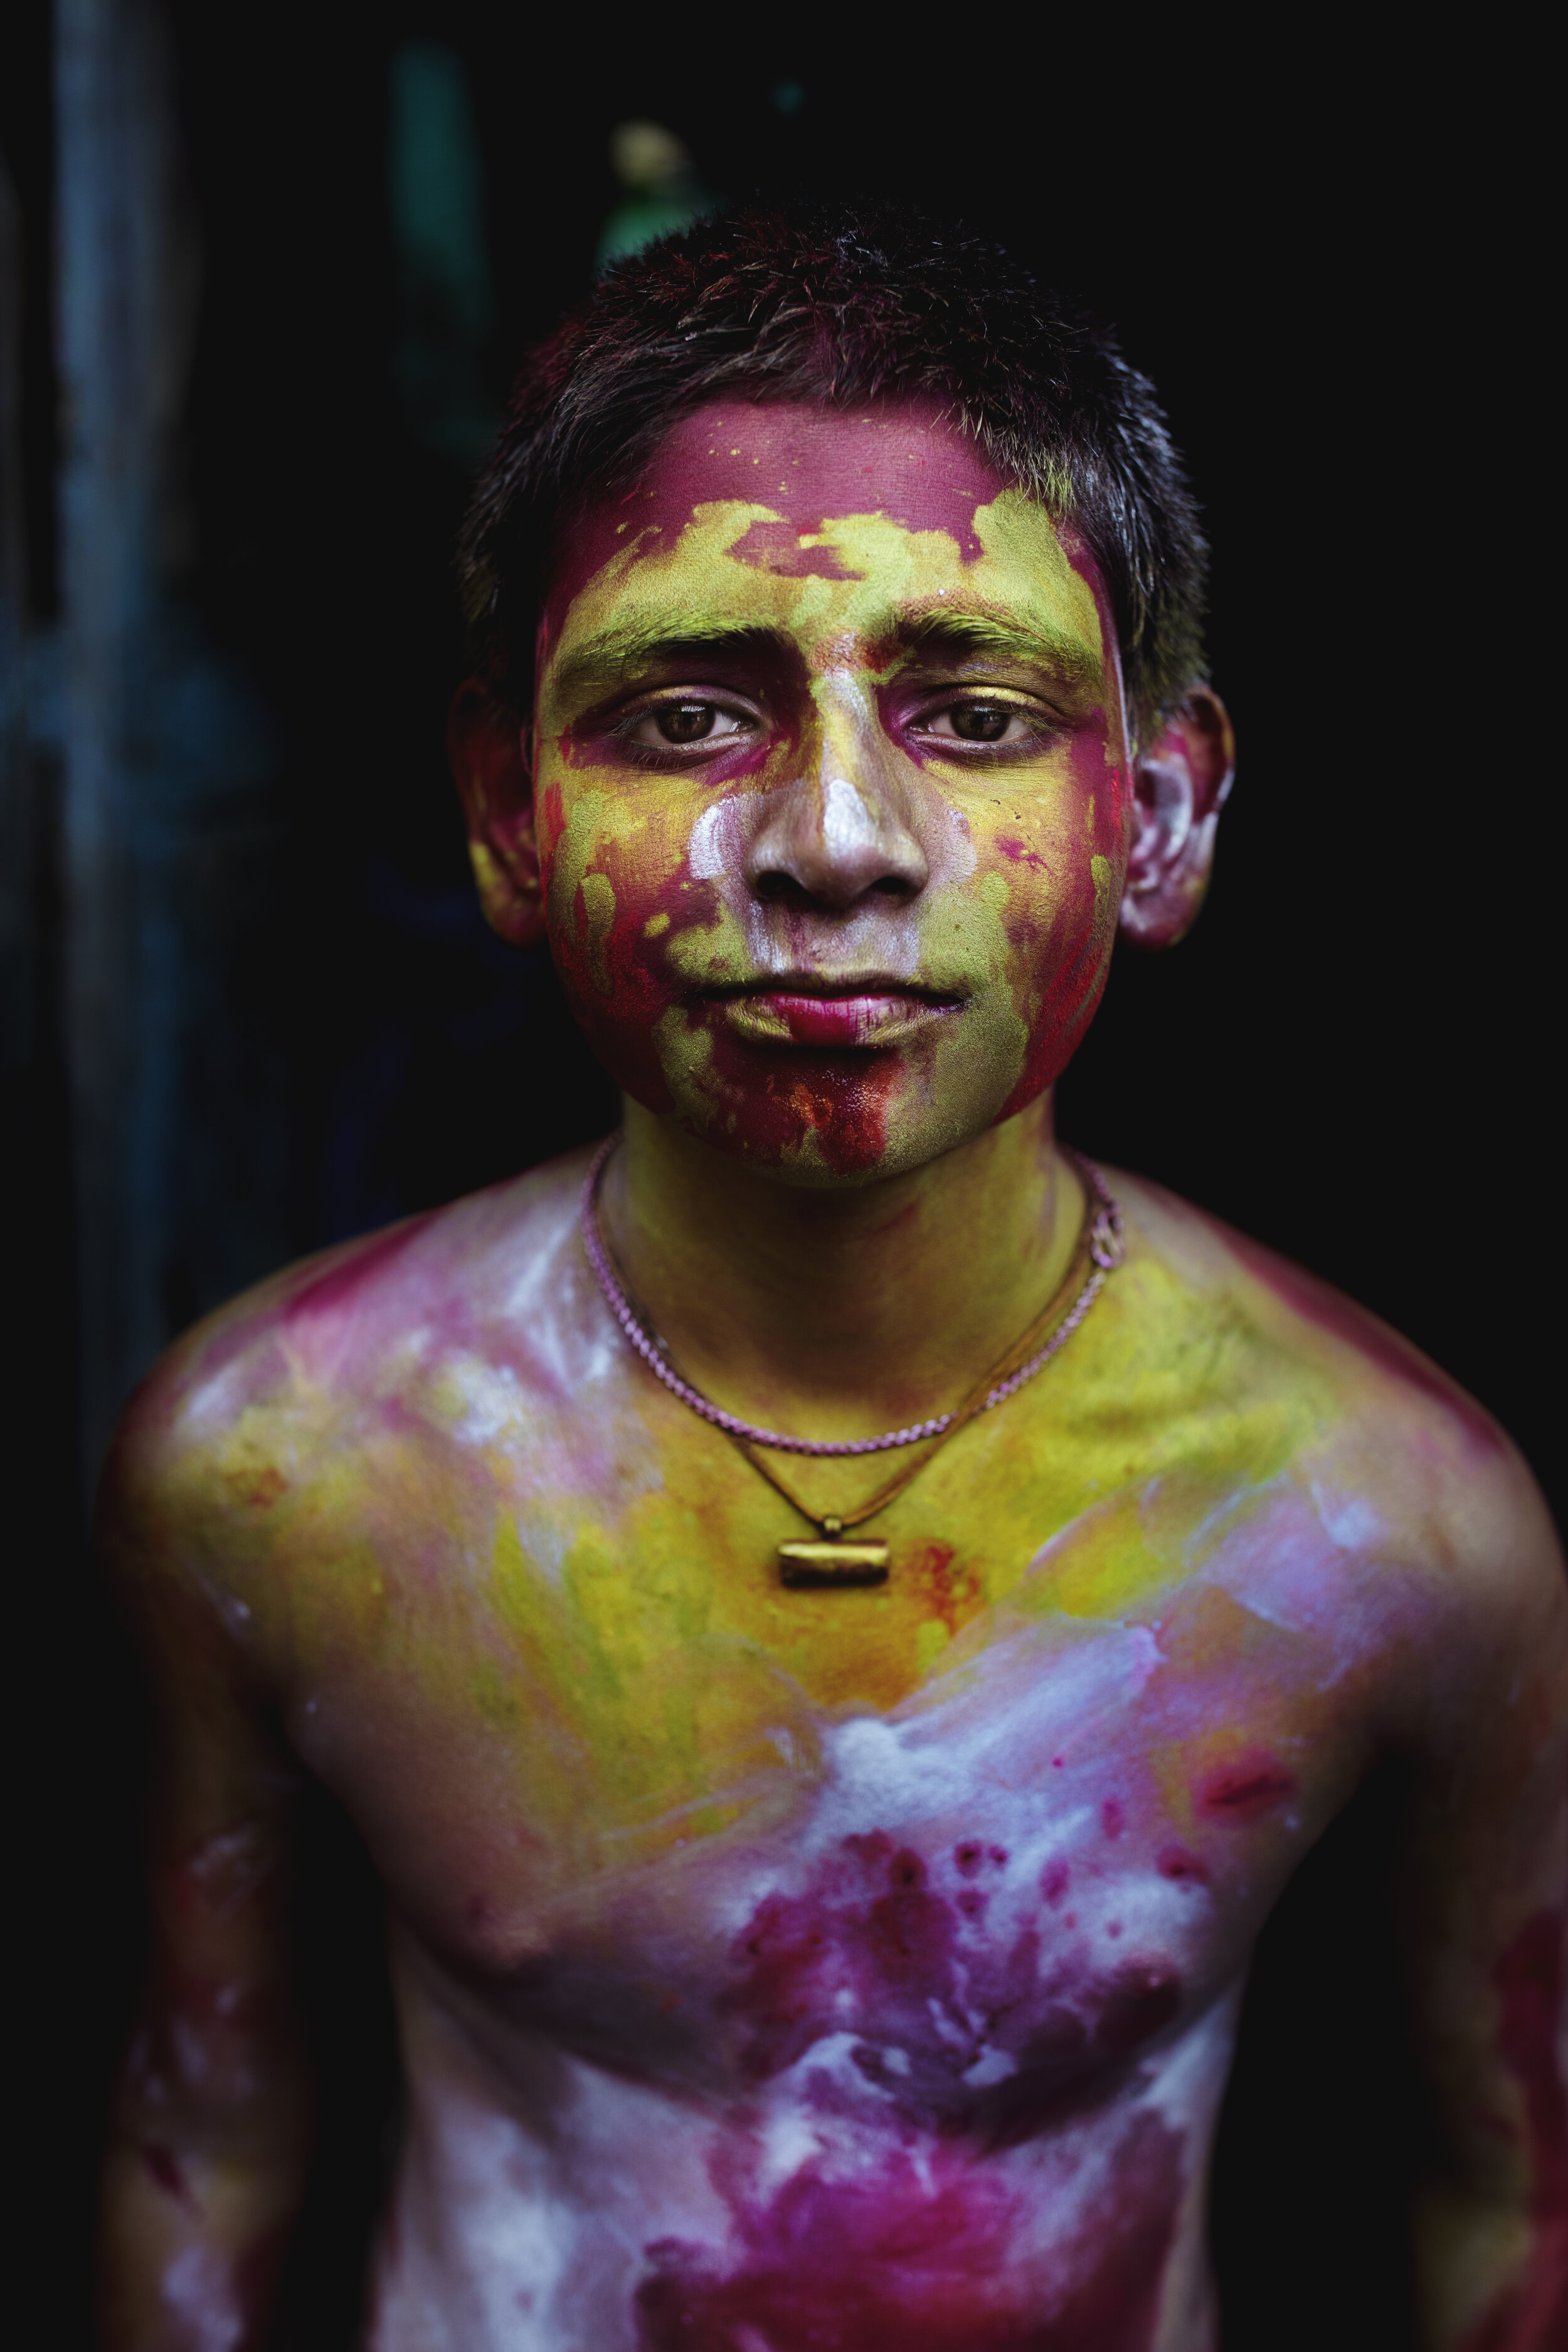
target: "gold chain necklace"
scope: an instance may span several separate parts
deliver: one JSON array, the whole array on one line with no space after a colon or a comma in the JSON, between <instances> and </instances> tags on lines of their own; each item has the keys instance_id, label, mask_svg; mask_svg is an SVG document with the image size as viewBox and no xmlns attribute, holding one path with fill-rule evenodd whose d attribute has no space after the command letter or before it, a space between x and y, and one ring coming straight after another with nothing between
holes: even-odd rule
<instances>
[{"instance_id":1,"label":"gold chain necklace","mask_svg":"<svg viewBox=\"0 0 1568 2352\"><path fill-rule=\"evenodd\" d=\"M584 1181L579 1223L585 1255L621 1331L656 1377L689 1409L722 1431L756 1473L819 1534L815 1540L787 1540L778 1545L781 1581L793 1589L881 1585L889 1577L889 1543L880 1538L844 1539L900 1496L952 1435L981 1413L1006 1401L1044 1368L1083 1321L1108 1276L1125 1258L1121 1212L1099 1168L1076 1152L1068 1153L1084 1184L1085 1211L1067 1272L1042 1311L953 1411L870 1439L816 1442L772 1431L724 1412L680 1375L650 1323L637 1313L616 1267L599 1222L596 1202L604 1170L620 1138L617 1130L595 1153ZM931 1448L851 1512L826 1515L813 1511L762 1457L763 1449L821 1457L868 1454L922 1444Z\"/></svg>"}]
</instances>

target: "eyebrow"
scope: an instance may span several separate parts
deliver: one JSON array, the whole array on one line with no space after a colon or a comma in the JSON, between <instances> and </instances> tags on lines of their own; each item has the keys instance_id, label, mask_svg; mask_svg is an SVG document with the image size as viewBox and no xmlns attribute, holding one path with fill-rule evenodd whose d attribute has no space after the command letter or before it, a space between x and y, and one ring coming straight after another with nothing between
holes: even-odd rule
<instances>
[{"instance_id":1,"label":"eyebrow","mask_svg":"<svg viewBox=\"0 0 1568 2352\"><path fill-rule=\"evenodd\" d=\"M612 626L597 633L563 657L555 677L555 690L569 697L587 688L612 687L647 668L703 659L795 664L800 651L785 634L763 625L738 627L718 622L672 632L657 625ZM1076 637L1045 628L1026 626L994 610L941 606L893 619L888 632L902 649L931 659L985 656L1046 667L1071 684L1096 690L1104 683L1098 656Z\"/></svg>"},{"instance_id":2,"label":"eyebrow","mask_svg":"<svg viewBox=\"0 0 1568 2352\"><path fill-rule=\"evenodd\" d=\"M908 650L930 657L990 656L1047 668L1074 684L1095 689L1103 684L1101 663L1096 653L1077 637L1038 626L1022 625L1010 616L983 608L941 608L908 615L896 625L897 639Z\"/></svg>"},{"instance_id":3,"label":"eyebrow","mask_svg":"<svg viewBox=\"0 0 1568 2352\"><path fill-rule=\"evenodd\" d=\"M766 626L738 627L717 624L671 632L655 625L611 627L595 635L563 658L554 678L556 690L569 696L585 688L615 685L630 674L650 667L703 658L777 662L782 658L799 658L787 637Z\"/></svg>"}]
</instances>

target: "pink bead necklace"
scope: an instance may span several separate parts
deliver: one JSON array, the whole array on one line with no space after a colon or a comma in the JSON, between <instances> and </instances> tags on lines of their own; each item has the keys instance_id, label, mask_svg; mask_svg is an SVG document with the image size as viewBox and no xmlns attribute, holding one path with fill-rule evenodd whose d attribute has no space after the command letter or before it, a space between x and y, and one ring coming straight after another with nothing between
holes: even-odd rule
<instances>
[{"instance_id":1,"label":"pink bead necklace","mask_svg":"<svg viewBox=\"0 0 1568 2352\"><path fill-rule=\"evenodd\" d=\"M953 1410L900 1429L854 1441L816 1441L769 1430L721 1409L674 1370L663 1343L639 1320L617 1276L599 1223L598 1193L606 1163L621 1139L618 1131L604 1140L590 1162L582 1189L579 1223L584 1250L611 1312L627 1340L656 1378L688 1408L732 1439L751 1465L799 1514L821 1530L822 1541L779 1545L784 1582L796 1586L879 1583L886 1580L889 1546L879 1540L845 1543L842 1536L882 1509L925 1467L930 1455L900 1475L861 1507L840 1516L815 1513L756 1455L755 1447L818 1458L868 1455L949 1437L973 1417L1007 1401L1037 1374L1081 1325L1106 1281L1125 1256L1121 1212L1099 1168L1075 1152L1071 1156L1086 1188L1086 1214L1066 1278L1040 1314L970 1397Z\"/></svg>"}]
</instances>

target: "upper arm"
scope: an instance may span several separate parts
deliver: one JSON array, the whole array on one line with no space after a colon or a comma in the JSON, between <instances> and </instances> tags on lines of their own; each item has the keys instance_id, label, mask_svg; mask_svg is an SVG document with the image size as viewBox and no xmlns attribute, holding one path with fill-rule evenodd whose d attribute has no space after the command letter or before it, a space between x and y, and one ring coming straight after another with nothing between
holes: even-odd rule
<instances>
[{"instance_id":1,"label":"upper arm","mask_svg":"<svg viewBox=\"0 0 1568 2352\"><path fill-rule=\"evenodd\" d=\"M194 1461L175 1421L163 1412L157 1379L127 1419L105 1477L99 1522L100 1553L143 1665L153 1731L146 1832L150 1947L138 2020L119 2086L106 2179L101 2285L107 2341L120 2346L207 2341L199 2326L227 2327L223 2341L251 2342L263 2319L281 2245L302 2187L310 2126L309 2089L295 2009L290 1944L290 1850L299 1775L275 1723L265 1674L248 1651L186 1506Z\"/></svg>"},{"instance_id":2,"label":"upper arm","mask_svg":"<svg viewBox=\"0 0 1568 2352\"><path fill-rule=\"evenodd\" d=\"M1568 1923L1568 1585L1549 1521L1526 1473L1511 1457L1471 1501L1453 1588L1426 1664L1417 1746L1419 1781L1402 1892L1412 1967L1415 2029L1435 2129L1431 2173L1418 2225L1426 2342L1452 2352L1545 2352L1568 2336L1568 2100L1563 2074L1564 1937Z\"/></svg>"},{"instance_id":3,"label":"upper arm","mask_svg":"<svg viewBox=\"0 0 1568 2352\"><path fill-rule=\"evenodd\" d=\"M167 1969L193 1995L204 1986L219 2010L235 2006L235 1975L274 1970L282 1960L290 1828L300 1778L277 1726L264 1669L244 1639L245 1610L223 1587L221 1562L208 1560L185 1504L193 1469L188 1448L158 1413L156 1391L122 1428L106 1474L99 1507L99 1549L139 1658L149 1703L152 1736L146 1828L154 1969Z\"/></svg>"}]
</instances>

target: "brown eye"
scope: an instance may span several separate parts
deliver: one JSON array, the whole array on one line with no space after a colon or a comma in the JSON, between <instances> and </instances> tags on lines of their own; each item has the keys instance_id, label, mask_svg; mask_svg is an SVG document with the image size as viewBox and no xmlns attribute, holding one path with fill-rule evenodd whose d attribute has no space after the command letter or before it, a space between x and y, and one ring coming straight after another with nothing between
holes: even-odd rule
<instances>
[{"instance_id":1,"label":"brown eye","mask_svg":"<svg viewBox=\"0 0 1568 2352\"><path fill-rule=\"evenodd\" d=\"M953 732L962 740L978 742L995 742L1002 740L1015 713L1010 707L979 702L966 702L952 706L950 713Z\"/></svg>"},{"instance_id":2,"label":"brown eye","mask_svg":"<svg viewBox=\"0 0 1568 2352\"><path fill-rule=\"evenodd\" d=\"M668 742L684 744L702 740L711 733L717 715L714 706L708 703L692 702L664 705L655 714L659 732Z\"/></svg>"}]
</instances>

